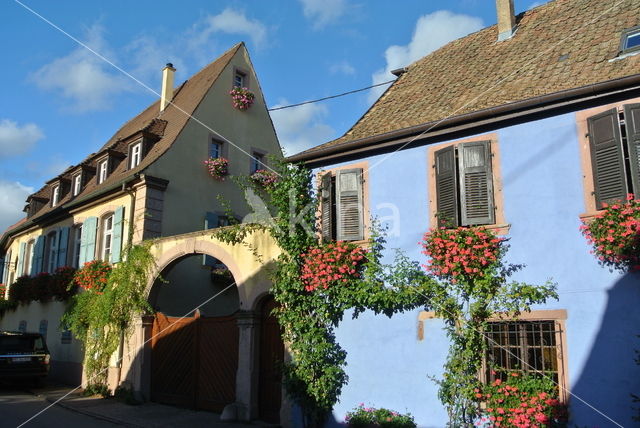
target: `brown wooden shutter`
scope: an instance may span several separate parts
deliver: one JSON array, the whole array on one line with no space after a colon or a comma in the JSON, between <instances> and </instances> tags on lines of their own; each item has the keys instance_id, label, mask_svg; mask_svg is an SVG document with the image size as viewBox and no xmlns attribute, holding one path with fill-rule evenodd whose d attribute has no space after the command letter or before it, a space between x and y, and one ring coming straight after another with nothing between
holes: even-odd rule
<instances>
[{"instance_id":1,"label":"brown wooden shutter","mask_svg":"<svg viewBox=\"0 0 640 428\"><path fill-rule=\"evenodd\" d=\"M461 225L465 226L474 225L493 224L495 221L494 210L493 187L491 164L490 141L480 141L474 142L462 143L458 145L458 158L461 211Z\"/></svg>"},{"instance_id":2,"label":"brown wooden shutter","mask_svg":"<svg viewBox=\"0 0 640 428\"><path fill-rule=\"evenodd\" d=\"M323 242L329 241L333 238L332 234L334 217L333 213L332 194L332 173L325 173L321 178L320 199L321 207L321 233Z\"/></svg>"},{"instance_id":3,"label":"brown wooden shutter","mask_svg":"<svg viewBox=\"0 0 640 428\"><path fill-rule=\"evenodd\" d=\"M640 104L630 104L624 106L625 116L625 121L627 137L627 142L629 157L630 173L633 190L633 192L636 198L640 198Z\"/></svg>"},{"instance_id":4,"label":"brown wooden shutter","mask_svg":"<svg viewBox=\"0 0 640 428\"><path fill-rule=\"evenodd\" d=\"M597 209L601 209L604 203L609 203L626 198L627 183L624 165L621 136L617 110L615 108L592 117L588 118L589 136L596 202Z\"/></svg>"},{"instance_id":5,"label":"brown wooden shutter","mask_svg":"<svg viewBox=\"0 0 640 428\"><path fill-rule=\"evenodd\" d=\"M337 224L337 239L347 241L364 240L363 207L362 169L356 169L338 170L336 176L336 202Z\"/></svg>"},{"instance_id":6,"label":"brown wooden shutter","mask_svg":"<svg viewBox=\"0 0 640 428\"><path fill-rule=\"evenodd\" d=\"M436 192L438 223L439 226L458 226L458 193L456 181L456 173L455 148L453 145L436 151L434 155L435 159L435 166Z\"/></svg>"}]
</instances>

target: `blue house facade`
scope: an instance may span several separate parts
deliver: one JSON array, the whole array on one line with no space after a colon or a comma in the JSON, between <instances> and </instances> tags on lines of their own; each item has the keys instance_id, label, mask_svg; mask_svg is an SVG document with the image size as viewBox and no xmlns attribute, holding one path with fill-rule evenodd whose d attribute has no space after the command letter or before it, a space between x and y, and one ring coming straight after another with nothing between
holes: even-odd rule
<instances>
[{"instance_id":1,"label":"blue house facade","mask_svg":"<svg viewBox=\"0 0 640 428\"><path fill-rule=\"evenodd\" d=\"M640 143L640 56L633 43L640 42L640 4L628 1L613 7L605 1L556 0L514 17L512 1L497 0L499 24L455 41L398 72L398 79L345 136L288 158L315 168L321 183L323 235L335 239L357 241L366 239L372 216L387 226L387 249L399 248L415 260L426 263L420 243L425 232L438 225L437 212L461 226L482 225L509 239L508 261L527 265L513 279L539 285L550 279L557 283L559 300L552 299L507 326L496 323L487 334L495 338L510 328L522 331L513 342L496 342L491 350L505 368L528 367L554 372L563 398L569 405L572 426L636 426L635 410L630 394L640 394L640 366L635 363L636 349L640 349L640 274L613 272L599 265L578 227L599 212L605 203L624 198L628 192L640 197L637 148ZM437 386L428 376L440 377L449 347L442 322L426 311L415 311L388 318L367 313L354 320L345 320L337 331L338 340L348 353L348 382L333 413L337 423L358 403L410 412L420 427L444 427L448 417L437 396ZM356 200L359 208L348 211Z\"/></svg>"}]
</instances>

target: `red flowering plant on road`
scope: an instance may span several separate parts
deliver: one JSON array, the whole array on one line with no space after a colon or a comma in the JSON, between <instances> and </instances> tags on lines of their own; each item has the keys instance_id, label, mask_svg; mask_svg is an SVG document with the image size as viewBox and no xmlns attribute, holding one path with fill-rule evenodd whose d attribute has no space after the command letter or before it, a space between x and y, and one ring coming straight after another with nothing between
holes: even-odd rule
<instances>
[{"instance_id":1,"label":"red flowering plant on road","mask_svg":"<svg viewBox=\"0 0 640 428\"><path fill-rule=\"evenodd\" d=\"M303 261L301 271L301 279L304 286L305 290L310 292L318 289L326 290L334 286L343 285L347 285L350 281L362 278L362 270L366 261L367 251L360 247L354 244L342 241L338 241L312 247L305 253L301 254Z\"/></svg>"},{"instance_id":2,"label":"red flowering plant on road","mask_svg":"<svg viewBox=\"0 0 640 428\"><path fill-rule=\"evenodd\" d=\"M499 378L484 387L475 389L477 401L484 403L484 416L477 421L475 425L482 426L513 428L565 427L568 419L567 406L558 399L558 388L551 378L542 374L534 374L510 372L504 381Z\"/></svg>"},{"instance_id":3,"label":"red flowering plant on road","mask_svg":"<svg viewBox=\"0 0 640 428\"><path fill-rule=\"evenodd\" d=\"M440 228L432 229L424 235L422 243L423 249L422 253L430 257L430 261L424 267L436 276L444 280L454 283L466 283L482 277L486 274L487 270L498 263L504 251L504 238L496 237L492 232L480 227L475 228L459 227L454 229Z\"/></svg>"},{"instance_id":4,"label":"red flowering plant on road","mask_svg":"<svg viewBox=\"0 0 640 428\"><path fill-rule=\"evenodd\" d=\"M604 204L604 211L589 220L584 220L579 229L593 247L592 253L597 257L601 265L625 271L640 271L640 199L634 199L634 194L629 194L624 202L615 203L610 205Z\"/></svg>"},{"instance_id":5,"label":"red flowering plant on road","mask_svg":"<svg viewBox=\"0 0 640 428\"><path fill-rule=\"evenodd\" d=\"M85 263L83 267L76 272L74 276L74 281L78 286L87 291L91 291L102 294L107 284L109 276L112 270L111 265L107 262L100 260L96 260Z\"/></svg>"}]
</instances>

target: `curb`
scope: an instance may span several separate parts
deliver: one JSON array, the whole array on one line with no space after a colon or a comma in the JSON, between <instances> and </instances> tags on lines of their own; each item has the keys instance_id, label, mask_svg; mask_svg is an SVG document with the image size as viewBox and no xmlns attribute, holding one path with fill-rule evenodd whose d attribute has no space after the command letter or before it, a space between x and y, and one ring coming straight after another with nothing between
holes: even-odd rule
<instances>
[{"instance_id":1,"label":"curb","mask_svg":"<svg viewBox=\"0 0 640 428\"><path fill-rule=\"evenodd\" d=\"M122 426L134 428L145 428L144 426L131 423L97 413L90 411L78 408L71 405L67 404L62 401L57 401L57 399L52 397L45 397L46 401L53 404L74 412L116 424Z\"/></svg>"}]
</instances>

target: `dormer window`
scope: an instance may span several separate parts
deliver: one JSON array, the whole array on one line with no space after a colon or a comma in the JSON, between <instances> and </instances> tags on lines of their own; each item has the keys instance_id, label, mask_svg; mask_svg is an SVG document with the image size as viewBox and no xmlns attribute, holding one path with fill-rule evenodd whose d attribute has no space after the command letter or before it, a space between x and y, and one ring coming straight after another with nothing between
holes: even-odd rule
<instances>
[{"instance_id":1,"label":"dormer window","mask_svg":"<svg viewBox=\"0 0 640 428\"><path fill-rule=\"evenodd\" d=\"M80 172L72 177L72 194L75 198L75 196L79 195L82 189L82 172Z\"/></svg>"},{"instance_id":2,"label":"dormer window","mask_svg":"<svg viewBox=\"0 0 640 428\"><path fill-rule=\"evenodd\" d=\"M620 49L621 54L626 54L631 52L640 51L640 26L625 30L622 35Z\"/></svg>"},{"instance_id":3,"label":"dormer window","mask_svg":"<svg viewBox=\"0 0 640 428\"><path fill-rule=\"evenodd\" d=\"M103 183L106 179L108 175L108 163L109 159L107 158L98 163L98 168L97 183L99 184Z\"/></svg>"},{"instance_id":4,"label":"dormer window","mask_svg":"<svg viewBox=\"0 0 640 428\"><path fill-rule=\"evenodd\" d=\"M142 157L142 148L143 142L141 140L137 142L130 145L129 150L129 169L133 169L139 165Z\"/></svg>"},{"instance_id":5,"label":"dormer window","mask_svg":"<svg viewBox=\"0 0 640 428\"><path fill-rule=\"evenodd\" d=\"M57 184L53 187L52 192L51 206L54 207L57 205L58 205L60 196L60 186L61 185Z\"/></svg>"}]
</instances>

